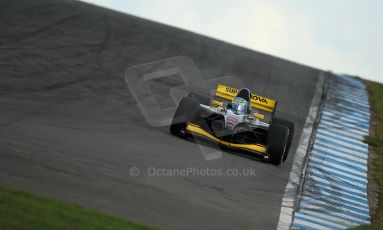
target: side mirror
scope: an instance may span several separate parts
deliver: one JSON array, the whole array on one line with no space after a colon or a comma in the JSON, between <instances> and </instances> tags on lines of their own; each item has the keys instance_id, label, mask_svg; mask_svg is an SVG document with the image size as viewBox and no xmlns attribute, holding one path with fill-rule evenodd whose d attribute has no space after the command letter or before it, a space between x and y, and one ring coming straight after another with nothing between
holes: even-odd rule
<instances>
[{"instance_id":1,"label":"side mirror","mask_svg":"<svg viewBox=\"0 0 383 230\"><path fill-rule=\"evenodd\" d=\"M213 100L212 99L211 104L214 106L218 106L223 107L224 103L219 101Z\"/></svg>"},{"instance_id":2,"label":"side mirror","mask_svg":"<svg viewBox=\"0 0 383 230\"><path fill-rule=\"evenodd\" d=\"M254 115L254 117L259 119L262 120L264 119L264 115L262 114L256 113L252 114Z\"/></svg>"}]
</instances>

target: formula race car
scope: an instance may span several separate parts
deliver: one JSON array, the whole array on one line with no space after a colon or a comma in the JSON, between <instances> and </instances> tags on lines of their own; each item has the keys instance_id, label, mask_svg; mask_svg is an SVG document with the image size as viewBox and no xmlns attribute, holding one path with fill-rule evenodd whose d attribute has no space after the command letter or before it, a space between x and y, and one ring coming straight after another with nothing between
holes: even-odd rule
<instances>
[{"instance_id":1,"label":"formula race car","mask_svg":"<svg viewBox=\"0 0 383 230\"><path fill-rule=\"evenodd\" d=\"M218 143L221 146L248 152L254 153L273 164L278 165L287 158L294 131L294 123L286 120L274 117L277 101L272 99L260 96L250 92L248 88L237 89L223 85L218 85L215 95L212 99L208 97L198 94L190 93L187 97L183 97L179 103L170 127L170 132L175 135L185 138L200 138Z\"/></svg>"}]
</instances>

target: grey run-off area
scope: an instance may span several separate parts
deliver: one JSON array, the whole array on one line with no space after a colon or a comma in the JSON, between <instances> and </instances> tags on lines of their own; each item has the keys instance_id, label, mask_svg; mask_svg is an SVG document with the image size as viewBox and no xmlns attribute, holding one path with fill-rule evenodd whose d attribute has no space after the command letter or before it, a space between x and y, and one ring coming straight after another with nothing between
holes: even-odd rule
<instances>
[{"instance_id":1,"label":"grey run-off area","mask_svg":"<svg viewBox=\"0 0 383 230\"><path fill-rule=\"evenodd\" d=\"M282 197L288 178L297 144L311 101L320 71L267 55L157 23L75 1L41 0L0 1L0 183L9 185L79 204L149 225L170 229L254 229L255 225L266 229L276 229ZM167 127L155 128L147 124L124 80L124 73L128 67L182 55L193 60L204 78L208 80L225 76L234 76L240 79L251 89L259 94L279 100L277 115L295 122L296 131L289 157L285 163L277 167L246 156L224 153L221 159L206 161L195 144L170 135ZM150 167L163 168L197 168L240 169L253 168L257 176L245 177L204 177L200 176L170 177L130 176L129 171L132 166L144 170ZM182 84L178 77L162 80L165 88Z\"/></svg>"}]
</instances>

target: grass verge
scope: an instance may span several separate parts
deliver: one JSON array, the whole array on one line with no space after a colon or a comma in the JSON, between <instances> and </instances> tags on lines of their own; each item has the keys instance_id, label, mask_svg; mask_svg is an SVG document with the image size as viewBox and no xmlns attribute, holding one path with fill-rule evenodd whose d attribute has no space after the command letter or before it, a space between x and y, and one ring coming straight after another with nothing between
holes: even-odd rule
<instances>
[{"instance_id":1,"label":"grass verge","mask_svg":"<svg viewBox=\"0 0 383 230\"><path fill-rule=\"evenodd\" d=\"M50 229L54 230L59 229L77 229L82 230L87 229L91 230L102 229L117 229L115 230L128 229L148 230L153 228L151 228L122 219L88 210L79 206L40 196L31 194L3 186L0 186L0 227L2 230L13 229Z\"/></svg>"},{"instance_id":2,"label":"grass verge","mask_svg":"<svg viewBox=\"0 0 383 230\"><path fill-rule=\"evenodd\" d=\"M383 229L383 119L383 84L375 82L369 81L365 81L368 89L372 110L373 120L373 131L374 135L366 137L364 141L373 147L377 157L373 162L375 167L375 171L374 178L377 183L379 187L379 199L377 207L373 216L372 217L372 225L366 226L361 226L355 229L364 229L368 230L377 229Z\"/></svg>"}]
</instances>

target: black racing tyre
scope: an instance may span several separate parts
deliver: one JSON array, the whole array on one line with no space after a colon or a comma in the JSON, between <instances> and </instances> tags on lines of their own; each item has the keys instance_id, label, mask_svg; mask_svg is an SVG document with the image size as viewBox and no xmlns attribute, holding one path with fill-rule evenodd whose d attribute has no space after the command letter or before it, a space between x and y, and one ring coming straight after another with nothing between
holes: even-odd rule
<instances>
[{"instance_id":1,"label":"black racing tyre","mask_svg":"<svg viewBox=\"0 0 383 230\"><path fill-rule=\"evenodd\" d=\"M199 103L198 103L191 99L187 97L183 97L179 103L174 115L172 122L170 126L170 131L173 135L182 136L182 132L181 131L185 129L187 124L187 122L191 121L194 117L199 107Z\"/></svg>"},{"instance_id":2,"label":"black racing tyre","mask_svg":"<svg viewBox=\"0 0 383 230\"><path fill-rule=\"evenodd\" d=\"M284 155L283 161L285 161L286 160L289 153L289 152L291 145L294 134L295 126L293 122L280 118L275 117L275 118L272 119L272 123L275 124L279 124L285 126L289 129L289 133L286 147L286 151Z\"/></svg>"},{"instance_id":3,"label":"black racing tyre","mask_svg":"<svg viewBox=\"0 0 383 230\"><path fill-rule=\"evenodd\" d=\"M288 137L289 132L287 127L279 124L274 124L272 123L269 128L268 133L267 150L269 157L269 162L275 165L279 165L282 162L286 149Z\"/></svg>"},{"instance_id":4,"label":"black racing tyre","mask_svg":"<svg viewBox=\"0 0 383 230\"><path fill-rule=\"evenodd\" d=\"M203 96L205 95L198 94L191 92L188 94L188 98L190 98L196 102L200 104L206 105L210 105L210 98L207 96Z\"/></svg>"}]
</instances>

